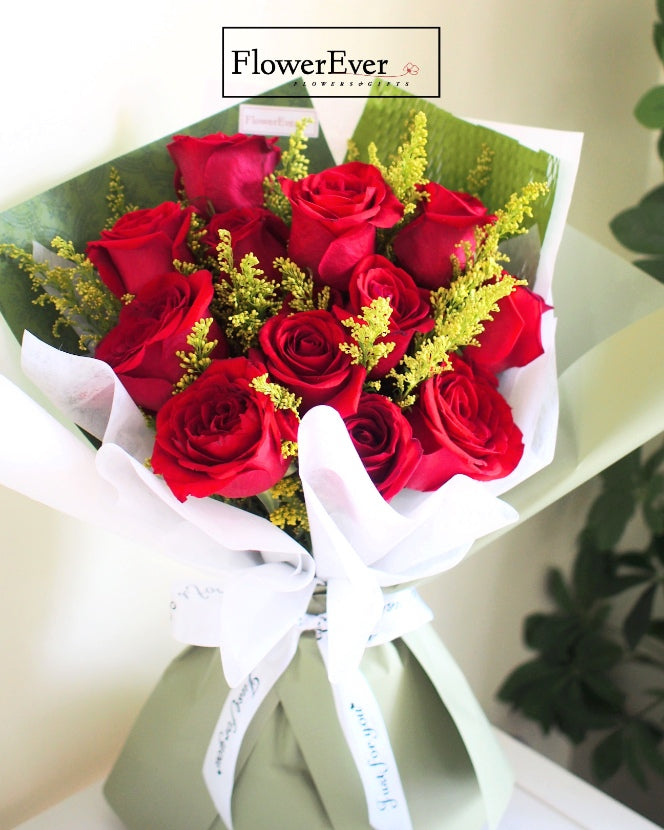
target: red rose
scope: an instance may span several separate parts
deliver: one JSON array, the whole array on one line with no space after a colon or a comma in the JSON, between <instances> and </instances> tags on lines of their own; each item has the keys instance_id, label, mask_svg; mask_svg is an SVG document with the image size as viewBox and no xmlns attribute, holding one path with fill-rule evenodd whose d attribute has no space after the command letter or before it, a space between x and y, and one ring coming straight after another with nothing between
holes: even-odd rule
<instances>
[{"instance_id":1,"label":"red rose","mask_svg":"<svg viewBox=\"0 0 664 830\"><path fill-rule=\"evenodd\" d=\"M174 271L154 278L138 292L132 302L122 307L117 325L97 344L95 356L112 367L135 402L148 410L156 411L171 397L174 385L184 375L176 351L188 349L186 340L195 322L209 316L209 306L213 296L212 276L208 271L199 271L187 277ZM217 325L213 323L209 338L219 340L213 356L225 357L226 349L224 335Z\"/></svg>"},{"instance_id":2,"label":"red rose","mask_svg":"<svg viewBox=\"0 0 664 830\"><path fill-rule=\"evenodd\" d=\"M189 495L203 497L215 494L231 498L238 498L256 495L272 487L287 471L290 461L282 456L282 440L295 440L298 423L291 411L276 410L269 396L255 390L250 384L254 377L264 374L265 368L242 357L214 361L202 375L182 392L175 395L158 411L156 422L156 437L151 463L155 473L162 475L176 497L182 501Z\"/></svg>"},{"instance_id":3,"label":"red rose","mask_svg":"<svg viewBox=\"0 0 664 830\"><path fill-rule=\"evenodd\" d=\"M493 320L485 320L485 330L477 338L480 346L469 346L464 351L464 356L474 364L496 374L508 368L525 366L544 352L541 339L541 318L544 312L551 309L539 295L534 293L524 286L517 286L512 293L498 302L499 312L493 315Z\"/></svg>"},{"instance_id":4,"label":"red rose","mask_svg":"<svg viewBox=\"0 0 664 830\"><path fill-rule=\"evenodd\" d=\"M187 236L190 226L192 208L184 209L176 202L165 202L154 208L139 210L124 214L111 229L101 231L101 239L88 243L85 253L97 269L102 280L115 295L121 297L126 294L135 294L156 275L172 271L174 258L188 263L194 260L187 245Z\"/></svg>"},{"instance_id":5,"label":"red rose","mask_svg":"<svg viewBox=\"0 0 664 830\"><path fill-rule=\"evenodd\" d=\"M263 179L274 171L280 159L281 151L276 145L277 139L239 134L229 136L221 133L217 133L200 138L183 135L175 136L167 148L177 168L175 177L176 189L184 188L187 199L204 213L221 213L234 208L247 207L261 207L263 203Z\"/></svg>"},{"instance_id":6,"label":"red rose","mask_svg":"<svg viewBox=\"0 0 664 830\"><path fill-rule=\"evenodd\" d=\"M347 331L329 311L314 310L273 317L264 324L259 333L259 342L270 376L279 383L286 386L302 399L301 413L319 404L326 404L336 408L343 418L355 412L366 375L365 369L361 366L352 364L349 356L340 350L339 345L348 341Z\"/></svg>"},{"instance_id":7,"label":"red rose","mask_svg":"<svg viewBox=\"0 0 664 830\"><path fill-rule=\"evenodd\" d=\"M298 180L280 179L281 185L292 206L292 220L289 244L289 256L302 267L309 267L322 282L343 290L347 287L351 271L358 261L373 252L376 227L388 228L399 222L404 208L385 182L379 170L374 166L359 162L350 162Z\"/></svg>"},{"instance_id":8,"label":"red rose","mask_svg":"<svg viewBox=\"0 0 664 830\"><path fill-rule=\"evenodd\" d=\"M204 240L210 250L212 256L216 257L216 248L219 242L218 230L225 229L231 233L231 244L236 265L239 264L244 255L251 252L258 258L261 268L268 277L280 278L280 274L273 267L272 262L278 257L285 257L288 234L288 228L280 218L264 208L239 208L219 214L215 214L207 224Z\"/></svg>"},{"instance_id":9,"label":"red rose","mask_svg":"<svg viewBox=\"0 0 664 830\"><path fill-rule=\"evenodd\" d=\"M422 454L421 444L413 437L412 429L399 406L380 394L370 393L362 393L356 414L346 417L345 423L352 441L372 481L386 501L390 500L406 485Z\"/></svg>"},{"instance_id":10,"label":"red rose","mask_svg":"<svg viewBox=\"0 0 664 830\"><path fill-rule=\"evenodd\" d=\"M408 484L410 488L423 491L435 490L456 474L464 474L476 480L491 480L504 477L516 467L523 454L522 433L514 423L510 407L498 391L496 379L481 369L475 369L458 357L451 355L453 371L446 371L423 383L416 403L408 413L415 437L420 440L424 454Z\"/></svg>"},{"instance_id":11,"label":"red rose","mask_svg":"<svg viewBox=\"0 0 664 830\"><path fill-rule=\"evenodd\" d=\"M389 299L392 309L390 320L390 333L382 340L394 342L395 347L389 355L381 360L370 374L372 378L383 376L401 360L416 332L429 332L435 323L432 317L428 291L418 288L410 275L381 255L370 255L359 262L351 275L349 286L349 303L347 308L351 315L356 316L360 314L363 307L369 306L374 298L385 297Z\"/></svg>"},{"instance_id":12,"label":"red rose","mask_svg":"<svg viewBox=\"0 0 664 830\"><path fill-rule=\"evenodd\" d=\"M432 290L448 285L452 276L451 254L455 254L459 258L462 268L465 263L463 247L457 247L460 242L469 242L474 249L474 229L492 221L493 217L479 199L465 193L452 191L432 182L422 188L429 196L422 202L419 214L394 237L393 249L397 261L415 280L418 285Z\"/></svg>"}]
</instances>

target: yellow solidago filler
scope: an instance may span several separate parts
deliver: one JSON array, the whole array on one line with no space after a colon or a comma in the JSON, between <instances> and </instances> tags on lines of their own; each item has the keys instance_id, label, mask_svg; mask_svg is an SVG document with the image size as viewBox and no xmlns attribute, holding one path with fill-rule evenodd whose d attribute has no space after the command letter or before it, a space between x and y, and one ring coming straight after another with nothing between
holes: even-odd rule
<instances>
[{"instance_id":1,"label":"yellow solidago filler","mask_svg":"<svg viewBox=\"0 0 664 830\"><path fill-rule=\"evenodd\" d=\"M522 222L526 216L532 216L531 203L548 190L547 184L532 182L525 186L520 194L513 194L504 208L496 212L496 221L477 229L475 251L467 242L463 246L467 265L462 272L457 257L453 257L454 275L450 286L431 292L431 302L436 325L430 334L416 338L417 349L413 355L408 355L388 374L397 391L396 400L404 408L414 404L417 386L424 381L450 368L449 354L470 345L477 345L476 337L484 330L484 322L499 310L498 301L512 292L516 286L526 282L504 273L503 266L509 258L498 250L501 239L526 232Z\"/></svg>"},{"instance_id":2,"label":"yellow solidago filler","mask_svg":"<svg viewBox=\"0 0 664 830\"><path fill-rule=\"evenodd\" d=\"M468 193L478 198L490 181L494 156L495 152L487 145L483 144L475 166L468 174L466 182L466 189Z\"/></svg>"},{"instance_id":3,"label":"yellow solidago filler","mask_svg":"<svg viewBox=\"0 0 664 830\"><path fill-rule=\"evenodd\" d=\"M449 354L453 349L452 344L448 336L444 334L439 334L424 340L413 356L406 354L398 365L388 373L388 377L393 381L397 392L395 399L401 408L406 408L415 403L416 397L414 392L420 383L450 368Z\"/></svg>"},{"instance_id":4,"label":"yellow solidago filler","mask_svg":"<svg viewBox=\"0 0 664 830\"><path fill-rule=\"evenodd\" d=\"M111 167L109 177L109 183L106 200L109 209L109 213L105 227L109 230L125 213L137 210L137 206L130 204L126 202L124 186L122 183L119 172L115 167Z\"/></svg>"},{"instance_id":5,"label":"yellow solidago filler","mask_svg":"<svg viewBox=\"0 0 664 830\"><path fill-rule=\"evenodd\" d=\"M293 534L297 538L309 532L309 523L302 488L301 480L296 473L285 477L272 487L269 494L276 505L269 512L269 518L271 522L282 529Z\"/></svg>"},{"instance_id":6,"label":"yellow solidago filler","mask_svg":"<svg viewBox=\"0 0 664 830\"><path fill-rule=\"evenodd\" d=\"M268 381L268 373L256 377L252 380L250 385L259 392L268 396L276 409L292 411L299 421L299 407L301 403L301 398L297 396L282 385Z\"/></svg>"},{"instance_id":7,"label":"yellow solidago filler","mask_svg":"<svg viewBox=\"0 0 664 830\"><path fill-rule=\"evenodd\" d=\"M316 296L313 278L305 273L292 260L279 256L273 263L282 276L281 289L283 294L289 295L289 305L293 312L306 311L320 309L324 310L328 308L330 300L330 288L326 285Z\"/></svg>"},{"instance_id":8,"label":"yellow solidago filler","mask_svg":"<svg viewBox=\"0 0 664 830\"><path fill-rule=\"evenodd\" d=\"M207 231L203 217L193 212L190 219L189 229L187 235L187 245L194 258L194 262L184 262L178 259L173 259L173 269L186 276L189 276L204 268L218 274L219 264L209 252L207 247L202 240Z\"/></svg>"},{"instance_id":9,"label":"yellow solidago filler","mask_svg":"<svg viewBox=\"0 0 664 830\"><path fill-rule=\"evenodd\" d=\"M358 145L351 139L347 139L347 149L346 153L345 162L349 162L356 161L360 159L360 151Z\"/></svg>"},{"instance_id":10,"label":"yellow solidago filler","mask_svg":"<svg viewBox=\"0 0 664 830\"><path fill-rule=\"evenodd\" d=\"M251 253L245 255L241 260L239 270L234 266L230 233L226 230L219 230L220 243L217 247L220 271L227 276L215 285L215 300L213 304L213 312L219 316L231 344L236 344L238 353L244 353L257 343L258 333L266 320L276 314L282 305L277 295L277 284L264 277L264 273L259 267L258 259Z\"/></svg>"},{"instance_id":11,"label":"yellow solidago filler","mask_svg":"<svg viewBox=\"0 0 664 830\"><path fill-rule=\"evenodd\" d=\"M212 361L210 355L219 342L215 339L208 340L209 332L214 318L202 318L194 324L190 333L187 337L187 343L192 351L177 351L176 355L180 361L180 365L185 371L182 377L174 386L173 394L177 394L185 389L192 383L208 368Z\"/></svg>"},{"instance_id":12,"label":"yellow solidago filler","mask_svg":"<svg viewBox=\"0 0 664 830\"><path fill-rule=\"evenodd\" d=\"M101 338L116 324L121 303L107 288L100 279L90 260L83 255L76 252L72 243L57 237L51 242L54 252L66 262L61 265L51 266L45 262L37 262L31 254L12 244L0 244L0 253L16 262L18 268L27 274L35 290L41 293L32 301L39 306L52 305L59 315L52 329L55 336L59 336L63 327L72 327L79 335L79 348L83 351L92 351Z\"/></svg>"},{"instance_id":13,"label":"yellow solidago filler","mask_svg":"<svg viewBox=\"0 0 664 830\"><path fill-rule=\"evenodd\" d=\"M308 139L305 134L306 126L314 120L308 117L296 121L295 129L289 140L288 148L282 152L279 167L263 181L265 207L288 223L290 222L291 212L290 202L284 194L277 178L284 177L296 181L308 176L309 162L306 152Z\"/></svg>"},{"instance_id":14,"label":"yellow solidago filler","mask_svg":"<svg viewBox=\"0 0 664 830\"><path fill-rule=\"evenodd\" d=\"M422 112L418 112L413 117L408 127L408 139L397 150L396 155L389 167L381 163L377 154L377 149L373 141L368 148L369 162L380 170L384 178L404 207L404 217L414 212L418 204L424 197L415 187L419 184L427 184L425 174L428 162L426 148L428 134L426 115Z\"/></svg>"},{"instance_id":15,"label":"yellow solidago filler","mask_svg":"<svg viewBox=\"0 0 664 830\"><path fill-rule=\"evenodd\" d=\"M283 459L293 458L297 458L298 452L298 444L294 441L286 440L282 441L281 452Z\"/></svg>"},{"instance_id":16,"label":"yellow solidago filler","mask_svg":"<svg viewBox=\"0 0 664 830\"><path fill-rule=\"evenodd\" d=\"M343 325L350 329L350 333L354 341L353 343L340 343L339 349L350 356L353 364L365 366L368 373L376 366L380 359L390 354L396 345L392 342L376 343L379 338L387 336L389 332L389 323L392 311L389 299L385 297L373 298L370 305L362 307L362 313L356 318L351 317L341 321Z\"/></svg>"}]
</instances>

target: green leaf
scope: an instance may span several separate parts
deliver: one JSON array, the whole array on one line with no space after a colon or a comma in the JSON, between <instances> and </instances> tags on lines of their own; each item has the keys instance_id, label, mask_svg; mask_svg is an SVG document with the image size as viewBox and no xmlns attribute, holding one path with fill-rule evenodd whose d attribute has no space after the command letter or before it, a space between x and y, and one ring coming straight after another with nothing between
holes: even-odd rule
<instances>
[{"instance_id":1,"label":"green leaf","mask_svg":"<svg viewBox=\"0 0 664 830\"><path fill-rule=\"evenodd\" d=\"M624 210L611 220L610 225L611 231L620 243L631 250L641 253L657 255L664 252L664 206L660 203L646 203Z\"/></svg>"},{"instance_id":2,"label":"green leaf","mask_svg":"<svg viewBox=\"0 0 664 830\"><path fill-rule=\"evenodd\" d=\"M659 129L664 128L664 86L659 85L647 91L638 101L634 111L635 118L647 128Z\"/></svg>"},{"instance_id":3,"label":"green leaf","mask_svg":"<svg viewBox=\"0 0 664 830\"><path fill-rule=\"evenodd\" d=\"M601 704L606 706L608 710L618 715L622 710L625 699L625 695L613 681L605 674L598 672L588 672L584 674L583 680L585 685L598 700Z\"/></svg>"},{"instance_id":4,"label":"green leaf","mask_svg":"<svg viewBox=\"0 0 664 830\"><path fill-rule=\"evenodd\" d=\"M569 676L559 689L555 698L555 704L558 728L576 743L582 742L590 730L603 729L615 726L618 713L613 706L607 706L604 702L589 694L588 686L576 677Z\"/></svg>"},{"instance_id":5,"label":"green leaf","mask_svg":"<svg viewBox=\"0 0 664 830\"><path fill-rule=\"evenodd\" d=\"M662 736L661 731L655 729L651 724L642 721L638 721L633 725L634 741L642 757L651 769L661 776L664 776L664 757L661 753L659 747Z\"/></svg>"},{"instance_id":6,"label":"green leaf","mask_svg":"<svg viewBox=\"0 0 664 830\"><path fill-rule=\"evenodd\" d=\"M660 563L664 565L664 535L660 534L656 534L651 540L650 544L648 547L648 554L657 558Z\"/></svg>"},{"instance_id":7,"label":"green leaf","mask_svg":"<svg viewBox=\"0 0 664 830\"><path fill-rule=\"evenodd\" d=\"M555 568L551 568L547 571L546 580L546 590L549 595L561 609L572 613L576 607L565 581L564 577L560 569Z\"/></svg>"},{"instance_id":8,"label":"green leaf","mask_svg":"<svg viewBox=\"0 0 664 830\"><path fill-rule=\"evenodd\" d=\"M643 513L647 524L651 531L656 534L660 534L664 532L664 475L657 474L650 477L645 486L643 497Z\"/></svg>"},{"instance_id":9,"label":"green leaf","mask_svg":"<svg viewBox=\"0 0 664 830\"><path fill-rule=\"evenodd\" d=\"M601 783L607 780L615 774L620 768L624 761L624 754L622 730L619 729L610 733L596 745L591 755L591 768L594 778Z\"/></svg>"},{"instance_id":10,"label":"green leaf","mask_svg":"<svg viewBox=\"0 0 664 830\"><path fill-rule=\"evenodd\" d=\"M646 192L642 197L639 202L640 205L644 205L660 203L664 203L664 184L660 184ZM641 454L639 449L632 454L637 457Z\"/></svg>"},{"instance_id":11,"label":"green leaf","mask_svg":"<svg viewBox=\"0 0 664 830\"><path fill-rule=\"evenodd\" d=\"M590 531L597 546L600 550L609 550L617 544L634 512L636 504L634 493L630 487L622 486L620 488L612 487L602 491L592 504L588 514L586 526Z\"/></svg>"},{"instance_id":12,"label":"green leaf","mask_svg":"<svg viewBox=\"0 0 664 830\"><path fill-rule=\"evenodd\" d=\"M642 575L634 575L616 576L606 583L604 597L614 596L627 590L650 582L651 578L651 574L644 574Z\"/></svg>"},{"instance_id":13,"label":"green leaf","mask_svg":"<svg viewBox=\"0 0 664 830\"><path fill-rule=\"evenodd\" d=\"M653 602L657 588L657 584L652 584L641 594L625 619L623 623L623 632L628 645L633 649L648 631L652 617Z\"/></svg>"},{"instance_id":14,"label":"green leaf","mask_svg":"<svg viewBox=\"0 0 664 830\"><path fill-rule=\"evenodd\" d=\"M657 143L657 151L660 159L664 161L664 131L661 131Z\"/></svg>"},{"instance_id":15,"label":"green leaf","mask_svg":"<svg viewBox=\"0 0 664 830\"><path fill-rule=\"evenodd\" d=\"M613 557L615 562L618 567L627 567L641 571L645 574L653 574L656 570L650 561L648 552L634 551L618 554Z\"/></svg>"},{"instance_id":16,"label":"green leaf","mask_svg":"<svg viewBox=\"0 0 664 830\"><path fill-rule=\"evenodd\" d=\"M647 782L644 770L639 757L639 750L638 741L635 741L630 733L626 733L624 741L624 757L625 763L632 777L639 785L643 790L647 789Z\"/></svg>"},{"instance_id":17,"label":"green leaf","mask_svg":"<svg viewBox=\"0 0 664 830\"><path fill-rule=\"evenodd\" d=\"M596 632L590 632L580 639L577 648L575 661L581 672L585 675L594 672L606 671L616 665L621 659L623 651L619 644Z\"/></svg>"},{"instance_id":18,"label":"green leaf","mask_svg":"<svg viewBox=\"0 0 664 830\"><path fill-rule=\"evenodd\" d=\"M524 641L529 648L542 652L550 662L558 663L568 661L573 647L580 635L580 626L576 617L557 614L549 614L538 613L527 616L524 625Z\"/></svg>"},{"instance_id":19,"label":"green leaf","mask_svg":"<svg viewBox=\"0 0 664 830\"><path fill-rule=\"evenodd\" d=\"M659 618L651 621L647 633L648 635L663 642L664 642L664 619ZM662 690L662 695L664 698L664 690Z\"/></svg>"},{"instance_id":20,"label":"green leaf","mask_svg":"<svg viewBox=\"0 0 664 830\"><path fill-rule=\"evenodd\" d=\"M653 27L653 41L655 48L660 60L664 61L664 27L661 22L657 21Z\"/></svg>"},{"instance_id":21,"label":"green leaf","mask_svg":"<svg viewBox=\"0 0 664 830\"><path fill-rule=\"evenodd\" d=\"M648 259L641 259L633 261L633 265L646 273L655 279L660 282L664 282L664 258L660 257L655 257Z\"/></svg>"},{"instance_id":22,"label":"green leaf","mask_svg":"<svg viewBox=\"0 0 664 830\"><path fill-rule=\"evenodd\" d=\"M554 703L562 675L560 669L551 666L538 658L520 665L510 673L496 693L498 699L505 703L511 704L512 708L519 710L528 718L537 722L545 732L549 731L555 720L554 713Z\"/></svg>"},{"instance_id":23,"label":"green leaf","mask_svg":"<svg viewBox=\"0 0 664 830\"><path fill-rule=\"evenodd\" d=\"M657 13L660 19L660 20L664 21L664 0L656 0L656 5Z\"/></svg>"},{"instance_id":24,"label":"green leaf","mask_svg":"<svg viewBox=\"0 0 664 830\"><path fill-rule=\"evenodd\" d=\"M588 607L597 599L605 595L605 586L613 571L611 559L605 552L597 549L592 533L582 532L579 539L579 545L573 565L571 580L577 602L583 607Z\"/></svg>"},{"instance_id":25,"label":"green leaf","mask_svg":"<svg viewBox=\"0 0 664 830\"><path fill-rule=\"evenodd\" d=\"M638 481L640 474L641 460L641 449L639 447L621 458L605 469L600 473L600 477L605 487L609 488L620 489L621 487L628 486ZM664 187L663 185L661 202L664 206ZM655 191L652 191L652 196L655 200Z\"/></svg>"}]
</instances>

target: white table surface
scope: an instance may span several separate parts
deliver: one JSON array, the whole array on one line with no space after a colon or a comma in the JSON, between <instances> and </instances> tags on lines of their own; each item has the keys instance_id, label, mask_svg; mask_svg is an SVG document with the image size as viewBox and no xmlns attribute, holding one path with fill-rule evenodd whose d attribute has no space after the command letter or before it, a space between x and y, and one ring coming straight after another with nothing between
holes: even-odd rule
<instances>
[{"instance_id":1,"label":"white table surface","mask_svg":"<svg viewBox=\"0 0 664 830\"><path fill-rule=\"evenodd\" d=\"M497 731L497 737L514 770L517 783L510 805L497 830L658 830L657 826L504 733ZM115 815L105 801L102 794L101 780L39 815L19 825L16 830L125 830L125 826Z\"/></svg>"}]
</instances>

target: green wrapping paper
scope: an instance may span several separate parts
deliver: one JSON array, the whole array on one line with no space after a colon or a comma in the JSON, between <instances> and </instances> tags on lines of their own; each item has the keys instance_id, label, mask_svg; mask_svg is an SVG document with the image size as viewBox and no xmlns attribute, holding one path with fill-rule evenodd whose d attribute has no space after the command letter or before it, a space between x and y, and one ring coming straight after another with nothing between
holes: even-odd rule
<instances>
[{"instance_id":1,"label":"green wrapping paper","mask_svg":"<svg viewBox=\"0 0 664 830\"><path fill-rule=\"evenodd\" d=\"M459 670L429 625L398 640L366 650L361 668L376 697L386 723L415 830L478 830L501 816L511 794L512 778L485 718ZM331 830L368 830L366 799L339 723L326 673L313 633L304 633L295 657L259 710L245 738L236 773L233 797L234 830ZM107 800L130 830L221 830L225 827L209 797L201 773L202 761L228 688L224 682L218 650L195 647L187 649L169 666L139 717L105 786Z\"/></svg>"}]
</instances>

